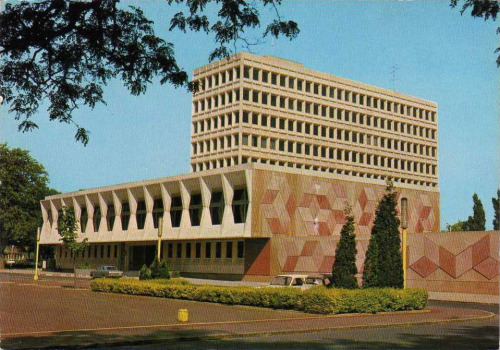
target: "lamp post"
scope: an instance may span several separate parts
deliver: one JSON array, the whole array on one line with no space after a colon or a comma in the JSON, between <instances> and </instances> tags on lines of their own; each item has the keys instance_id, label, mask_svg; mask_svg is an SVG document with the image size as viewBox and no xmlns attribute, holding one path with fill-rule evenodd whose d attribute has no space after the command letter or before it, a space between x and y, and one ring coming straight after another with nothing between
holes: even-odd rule
<instances>
[{"instance_id":1,"label":"lamp post","mask_svg":"<svg viewBox=\"0 0 500 350\"><path fill-rule=\"evenodd\" d=\"M158 260L160 260L161 248L161 239L163 231L163 219L161 216L158 220L158 241L157 252L157 256Z\"/></svg>"},{"instance_id":2,"label":"lamp post","mask_svg":"<svg viewBox=\"0 0 500 350\"><path fill-rule=\"evenodd\" d=\"M36 282L39 278L38 273L38 266L39 250L39 246L41 231L39 226L37 229L36 248L35 266L35 270L34 279Z\"/></svg>"},{"instance_id":3,"label":"lamp post","mask_svg":"<svg viewBox=\"0 0 500 350\"><path fill-rule=\"evenodd\" d=\"M406 289L407 285L407 229L408 225L407 216L408 206L408 202L407 198L401 198L401 225L403 230L402 233L402 249L403 271L403 288Z\"/></svg>"}]
</instances>

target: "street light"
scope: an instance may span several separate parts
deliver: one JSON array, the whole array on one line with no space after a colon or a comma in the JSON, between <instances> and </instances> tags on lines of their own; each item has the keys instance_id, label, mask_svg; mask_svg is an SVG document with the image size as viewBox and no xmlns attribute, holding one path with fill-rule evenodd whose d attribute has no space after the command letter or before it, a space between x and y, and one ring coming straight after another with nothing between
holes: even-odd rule
<instances>
[{"instance_id":1,"label":"street light","mask_svg":"<svg viewBox=\"0 0 500 350\"><path fill-rule=\"evenodd\" d=\"M401 226L403 230L402 235L402 249L403 271L403 288L406 289L407 285L407 234L408 220L407 216L408 208L408 202L407 198L401 198Z\"/></svg>"},{"instance_id":2,"label":"street light","mask_svg":"<svg viewBox=\"0 0 500 350\"><path fill-rule=\"evenodd\" d=\"M38 273L38 267L39 249L39 245L41 233L40 227L37 228L36 248L35 267L35 272L34 279L36 282L39 278Z\"/></svg>"},{"instance_id":3,"label":"street light","mask_svg":"<svg viewBox=\"0 0 500 350\"><path fill-rule=\"evenodd\" d=\"M157 256L158 260L160 260L161 248L161 239L163 231L163 218L161 217L159 217L158 222L158 239Z\"/></svg>"}]
</instances>

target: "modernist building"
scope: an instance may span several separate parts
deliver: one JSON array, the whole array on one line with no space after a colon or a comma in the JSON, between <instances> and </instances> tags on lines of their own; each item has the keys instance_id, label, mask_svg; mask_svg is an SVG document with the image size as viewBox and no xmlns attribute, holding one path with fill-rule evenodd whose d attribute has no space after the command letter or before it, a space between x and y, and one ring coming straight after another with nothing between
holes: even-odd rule
<instances>
[{"instance_id":1,"label":"modernist building","mask_svg":"<svg viewBox=\"0 0 500 350\"><path fill-rule=\"evenodd\" d=\"M183 274L266 280L280 272L329 272L333 263L335 248L344 219L343 210L347 204L354 208L358 246L358 266L361 270L377 203L384 192L386 179L393 178L399 197L409 199L409 232L436 232L440 228L437 150L437 105L431 102L308 69L300 64L273 57L241 53L195 70L194 78L200 88L193 96L191 154L191 174L80 191L47 197L41 204L44 221L41 244L60 244L57 229L58 212L64 205L73 207L80 224L82 238L86 236L91 244L78 261L94 264L106 262L117 264L126 270L136 271L155 256L159 217L163 216L162 256ZM70 267L70 253L59 246L56 259L64 267Z\"/></svg>"}]
</instances>

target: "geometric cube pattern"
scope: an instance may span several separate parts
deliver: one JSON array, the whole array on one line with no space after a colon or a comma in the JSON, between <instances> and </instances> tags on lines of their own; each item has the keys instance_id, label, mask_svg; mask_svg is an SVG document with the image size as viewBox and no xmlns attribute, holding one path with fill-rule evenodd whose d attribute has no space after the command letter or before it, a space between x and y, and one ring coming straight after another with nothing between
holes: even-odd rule
<instances>
[{"instance_id":1,"label":"geometric cube pattern","mask_svg":"<svg viewBox=\"0 0 500 350\"><path fill-rule=\"evenodd\" d=\"M358 273L362 273L362 268L377 206L385 191L385 186L367 183L350 181L308 175L260 170L254 172L253 200L258 204L253 206L252 217L254 226L253 231L258 231L261 237L271 237L272 249L271 257L280 268L274 269L273 274L284 272L330 272L334 259L336 245L340 237L341 228L345 222L344 211L346 206L351 205L355 219L358 255L357 260ZM398 194L398 204L400 196L408 198L408 220L409 232L430 232L439 230L439 192L395 188Z\"/></svg>"},{"instance_id":2,"label":"geometric cube pattern","mask_svg":"<svg viewBox=\"0 0 500 350\"><path fill-rule=\"evenodd\" d=\"M478 238L474 241L466 237L459 237L454 233L444 233L438 237L430 235L423 239L423 250L415 245L410 247L411 260L412 262L408 267L425 279L439 269L447 274L454 279L458 279L463 275L472 271L483 276L483 277L490 280L499 275L498 246L498 237L496 240L496 246L493 242L495 237L491 234L486 234ZM450 237L442 237L446 235Z\"/></svg>"}]
</instances>

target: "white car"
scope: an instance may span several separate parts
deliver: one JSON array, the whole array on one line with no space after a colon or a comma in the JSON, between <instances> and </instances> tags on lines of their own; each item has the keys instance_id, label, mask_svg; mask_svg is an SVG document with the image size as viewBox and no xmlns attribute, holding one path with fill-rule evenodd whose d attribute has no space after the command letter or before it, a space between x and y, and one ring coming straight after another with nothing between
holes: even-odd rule
<instances>
[{"instance_id":1,"label":"white car","mask_svg":"<svg viewBox=\"0 0 500 350\"><path fill-rule=\"evenodd\" d=\"M305 286L306 282L307 275L299 275L292 274L288 275L281 275L275 276L273 280L271 281L270 286L275 287L288 287L286 286L300 287Z\"/></svg>"}]
</instances>

